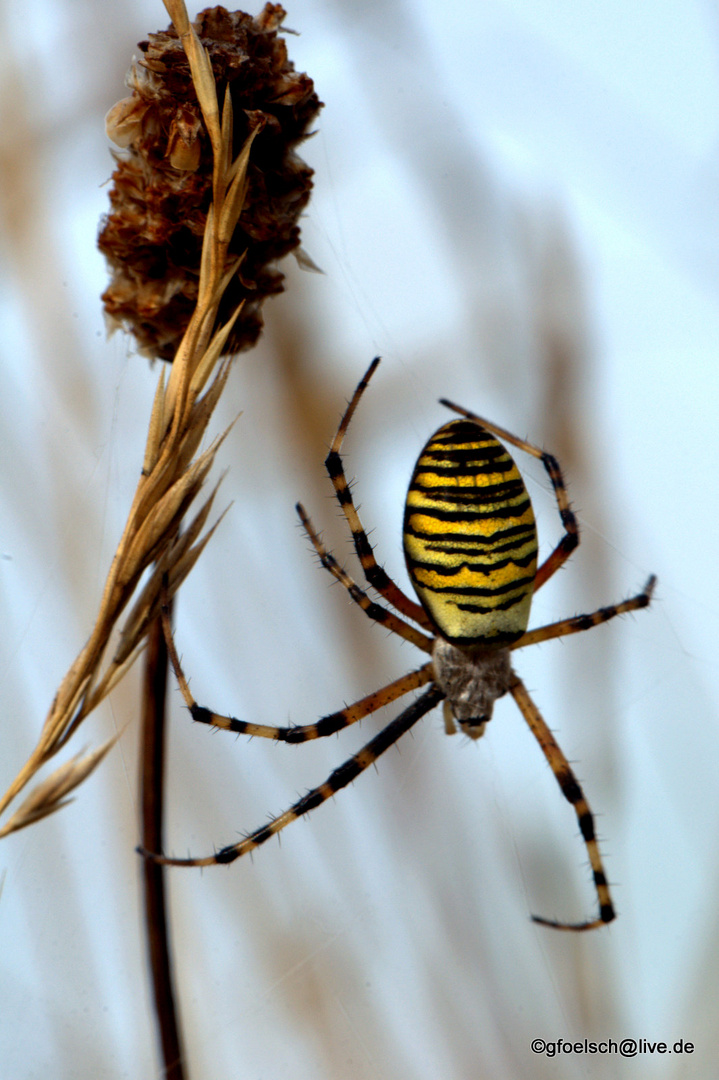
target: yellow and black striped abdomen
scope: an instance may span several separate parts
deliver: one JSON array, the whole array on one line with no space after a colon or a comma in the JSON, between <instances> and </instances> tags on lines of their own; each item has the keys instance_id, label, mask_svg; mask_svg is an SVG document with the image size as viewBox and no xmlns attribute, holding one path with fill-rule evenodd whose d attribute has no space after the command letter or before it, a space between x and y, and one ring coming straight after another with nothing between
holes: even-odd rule
<instances>
[{"instance_id":1,"label":"yellow and black striped abdomen","mask_svg":"<svg viewBox=\"0 0 719 1080\"><path fill-rule=\"evenodd\" d=\"M404 523L404 549L409 574L422 605L443 637L458 646L509 644L523 635L528 623L537 559L536 525L530 499L520 473L506 448L488 431L475 421L459 419L442 426L429 440L418 459L408 491Z\"/></svg>"}]
</instances>

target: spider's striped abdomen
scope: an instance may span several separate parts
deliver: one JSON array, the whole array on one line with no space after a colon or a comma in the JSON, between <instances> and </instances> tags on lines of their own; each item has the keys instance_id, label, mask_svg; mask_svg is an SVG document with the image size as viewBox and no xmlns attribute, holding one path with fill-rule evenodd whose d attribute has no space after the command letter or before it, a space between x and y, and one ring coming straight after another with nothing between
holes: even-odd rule
<instances>
[{"instance_id":1,"label":"spider's striped abdomen","mask_svg":"<svg viewBox=\"0 0 719 1080\"><path fill-rule=\"evenodd\" d=\"M458 646L506 645L518 639L527 628L537 560L537 539L533 509L522 478L506 448L487 430L475 421L459 419L442 426L429 440L418 459L408 491L404 523L404 549L409 574L422 605L443 637Z\"/></svg>"}]
</instances>

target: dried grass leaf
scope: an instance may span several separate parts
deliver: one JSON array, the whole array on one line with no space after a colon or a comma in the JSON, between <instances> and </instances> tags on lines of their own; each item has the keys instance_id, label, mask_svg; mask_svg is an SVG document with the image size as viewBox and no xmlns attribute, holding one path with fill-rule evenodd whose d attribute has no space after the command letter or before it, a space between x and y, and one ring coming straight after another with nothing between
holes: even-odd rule
<instances>
[{"instance_id":1,"label":"dried grass leaf","mask_svg":"<svg viewBox=\"0 0 719 1080\"><path fill-rule=\"evenodd\" d=\"M166 416L165 403L166 399L165 386L165 370L163 366L153 402L143 465L143 474L149 476L159 457L161 443L166 431Z\"/></svg>"},{"instance_id":2,"label":"dried grass leaf","mask_svg":"<svg viewBox=\"0 0 719 1080\"><path fill-rule=\"evenodd\" d=\"M80 753L60 766L34 789L0 830L0 837L4 836L28 826L55 812L71 801L67 796L90 775L117 740L117 734L96 750L84 755Z\"/></svg>"},{"instance_id":3,"label":"dried grass leaf","mask_svg":"<svg viewBox=\"0 0 719 1080\"><path fill-rule=\"evenodd\" d=\"M179 37L183 37L188 32L190 27L190 23L188 14L184 0L162 0Z\"/></svg>"},{"instance_id":4,"label":"dried grass leaf","mask_svg":"<svg viewBox=\"0 0 719 1080\"><path fill-rule=\"evenodd\" d=\"M123 627L112 663L123 664L128 655L140 645L148 626L159 610L156 602L160 594L163 578L167 579L169 597L173 595L191 568L183 569L187 553L197 539L205 524L221 481L220 480L186 529L156 563L149 578L132 608ZM225 510L203 540L203 545L211 537L224 514Z\"/></svg>"}]
</instances>

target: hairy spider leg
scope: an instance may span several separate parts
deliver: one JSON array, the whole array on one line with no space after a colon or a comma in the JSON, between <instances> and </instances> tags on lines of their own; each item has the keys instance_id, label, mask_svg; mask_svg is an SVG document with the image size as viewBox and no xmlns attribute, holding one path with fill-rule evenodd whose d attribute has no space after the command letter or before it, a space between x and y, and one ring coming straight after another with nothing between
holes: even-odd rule
<instances>
[{"instance_id":1,"label":"hairy spider leg","mask_svg":"<svg viewBox=\"0 0 719 1080\"><path fill-rule=\"evenodd\" d=\"M190 689L175 646L170 623L169 608L163 603L162 610L163 628L170 658L181 692L194 721L236 733L266 738L289 743L300 743L328 736L342 730L408 693L432 681L433 672L431 662L397 679L383 688L368 695L359 701L321 719L313 724L282 727L254 723L217 713L197 703Z\"/></svg>"},{"instance_id":2,"label":"hairy spider leg","mask_svg":"<svg viewBox=\"0 0 719 1080\"><path fill-rule=\"evenodd\" d=\"M444 695L440 689L433 685L392 721L358 752L331 773L324 783L311 790L283 813L235 844L223 848L211 856L200 858L177 858L148 852L140 848L140 853L163 865L188 866L204 866L229 863L257 848L292 822L316 808L350 783L371 765L406 732L443 699Z\"/></svg>"},{"instance_id":3,"label":"hairy spider leg","mask_svg":"<svg viewBox=\"0 0 719 1080\"><path fill-rule=\"evenodd\" d=\"M547 558L537 569L533 589L535 593L563 564L579 544L579 531L576 518L570 507L565 483L560 465L555 457L530 443L517 437L505 429L446 399L440 399L440 403L454 411L480 424L502 439L542 461L551 482L565 534Z\"/></svg>"},{"instance_id":4,"label":"hairy spider leg","mask_svg":"<svg viewBox=\"0 0 719 1080\"><path fill-rule=\"evenodd\" d=\"M649 606L657 580L655 575L651 575L640 593L620 603L601 608L591 613L576 616L528 631L517 641L508 647L512 650L587 630L606 622L619 615Z\"/></svg>"},{"instance_id":5,"label":"hairy spider leg","mask_svg":"<svg viewBox=\"0 0 719 1080\"><path fill-rule=\"evenodd\" d=\"M322 564L347 590L352 598L372 620L383 625L389 630L426 652L431 653L433 639L423 633L377 603L372 601L337 562L334 556L323 544L302 504L298 503L296 509L306 532Z\"/></svg>"},{"instance_id":6,"label":"hairy spider leg","mask_svg":"<svg viewBox=\"0 0 719 1080\"><path fill-rule=\"evenodd\" d=\"M514 673L509 690L529 727L539 744L565 798L574 808L589 857L599 905L598 917L581 923L569 924L533 915L532 919L539 924L561 930L580 931L593 929L610 922L616 917L595 833L593 816L582 790L566 758L519 677Z\"/></svg>"},{"instance_id":7,"label":"hairy spider leg","mask_svg":"<svg viewBox=\"0 0 719 1080\"><path fill-rule=\"evenodd\" d=\"M380 358L376 357L359 383L341 420L325 462L326 469L335 489L336 495L352 534L355 548L367 582L397 610L426 629L432 630L432 624L421 605L409 598L392 580L376 561L373 549L363 527L352 498L351 490L346 478L340 452L344 437L355 410L373 374L380 362Z\"/></svg>"}]
</instances>

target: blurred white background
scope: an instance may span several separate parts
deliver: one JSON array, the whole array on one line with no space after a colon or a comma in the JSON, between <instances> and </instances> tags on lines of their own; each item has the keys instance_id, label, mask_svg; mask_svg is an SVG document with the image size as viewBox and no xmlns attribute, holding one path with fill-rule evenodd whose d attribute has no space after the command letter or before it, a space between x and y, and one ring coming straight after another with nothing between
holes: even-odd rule
<instances>
[{"instance_id":1,"label":"blurred white background","mask_svg":"<svg viewBox=\"0 0 719 1080\"><path fill-rule=\"evenodd\" d=\"M717 353L719 16L709 0L620 0L383 3L299 0L286 18L291 58L314 78L325 108L303 155L316 169L316 190L303 224L303 244L325 276L286 266L288 292L266 305L263 343L237 360L217 427L243 411L221 454L223 504L234 504L177 603L177 639L197 699L214 708L268 723L308 723L417 666L418 655L369 622L317 566L292 509L301 497L335 553L358 573L322 461L345 401L374 353L385 357L346 440L347 468L381 562L406 587L400 538L405 486L422 443L447 417L436 398L446 395L555 452L565 467L584 542L565 571L536 597L533 626L624 598L658 573L657 599L650 610L516 656L516 665L576 769L595 813L620 918L608 929L575 938L532 925L529 912L577 921L596 904L575 819L513 703L502 700L484 740L446 739L438 710L353 786L250 858L221 869L170 872L174 946L191 1078L461 1080L530 1077L715 1077L719 1048L714 1013L719 989L717 723ZM107 277L94 243L112 166L102 117L119 97L136 42L169 22L159 0L7 0L1 5L0 242L1 649L0 781L4 790L31 750L56 687L89 631L140 468L145 428L157 376L120 333L107 341L98 297ZM117 748L63 813L5 841L0 852L0 1077L99 1080L159 1076L139 907L137 744L138 667L107 708L87 722L75 749L123 731ZM205 855L280 811L368 740L393 713L307 747L277 746L193 727L173 685L167 847ZM531 1039L633 1038L695 1042L693 1056L533 1056ZM561 531L541 465L520 457L548 552Z\"/></svg>"}]
</instances>

